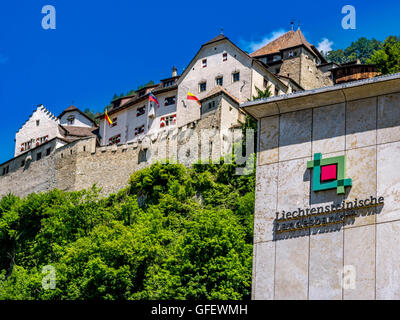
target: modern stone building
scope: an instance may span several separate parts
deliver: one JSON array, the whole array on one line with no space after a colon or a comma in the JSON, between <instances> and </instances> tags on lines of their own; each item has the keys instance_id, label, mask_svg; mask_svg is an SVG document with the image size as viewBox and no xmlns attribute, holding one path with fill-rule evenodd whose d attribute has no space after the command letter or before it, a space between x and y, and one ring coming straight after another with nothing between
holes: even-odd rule
<instances>
[{"instance_id":1,"label":"modern stone building","mask_svg":"<svg viewBox=\"0 0 400 320\"><path fill-rule=\"evenodd\" d=\"M252 299L400 299L400 198L400 74L395 74L285 95L242 104L243 109L258 120L259 125L254 236L253 283Z\"/></svg>"}]
</instances>

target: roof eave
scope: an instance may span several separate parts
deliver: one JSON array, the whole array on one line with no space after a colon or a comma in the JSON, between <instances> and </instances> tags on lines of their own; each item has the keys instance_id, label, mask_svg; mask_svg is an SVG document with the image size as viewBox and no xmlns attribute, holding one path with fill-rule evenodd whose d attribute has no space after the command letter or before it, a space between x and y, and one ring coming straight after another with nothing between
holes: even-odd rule
<instances>
[{"instance_id":1,"label":"roof eave","mask_svg":"<svg viewBox=\"0 0 400 320\"><path fill-rule=\"evenodd\" d=\"M257 119L269 116L290 112L312 108L326 105L330 105L381 95L389 94L400 91L400 73L396 74L384 76L346 83L338 85L293 93L264 99L262 100L247 102L241 104L240 108L248 114Z\"/></svg>"}]
</instances>

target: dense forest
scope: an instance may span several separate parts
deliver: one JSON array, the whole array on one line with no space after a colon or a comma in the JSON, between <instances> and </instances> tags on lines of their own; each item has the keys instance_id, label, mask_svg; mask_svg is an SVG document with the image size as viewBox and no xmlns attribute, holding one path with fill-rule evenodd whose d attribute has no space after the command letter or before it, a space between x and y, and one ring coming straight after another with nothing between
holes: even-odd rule
<instances>
[{"instance_id":1,"label":"dense forest","mask_svg":"<svg viewBox=\"0 0 400 320\"><path fill-rule=\"evenodd\" d=\"M75 192L65 192L57 190L31 195L23 199L11 195L1 198L0 205L0 299L250 299L251 282L254 193L255 173L245 176L235 175L235 164L194 165L191 169L178 164L156 164L133 174L127 187L116 194L101 197L97 188ZM55 288L46 287L47 270L50 265L55 271Z\"/></svg>"}]
</instances>

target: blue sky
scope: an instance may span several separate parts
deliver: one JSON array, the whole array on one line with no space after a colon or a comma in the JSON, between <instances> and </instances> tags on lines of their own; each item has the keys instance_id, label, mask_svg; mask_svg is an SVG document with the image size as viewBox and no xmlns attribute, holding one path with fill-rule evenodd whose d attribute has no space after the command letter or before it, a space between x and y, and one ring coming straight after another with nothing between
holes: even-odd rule
<instances>
[{"instance_id":1,"label":"blue sky","mask_svg":"<svg viewBox=\"0 0 400 320\"><path fill-rule=\"evenodd\" d=\"M57 116L72 103L82 109L102 110L110 101L114 93L126 92L150 80L157 81L170 76L172 66L176 65L180 74L202 44L219 34L222 26L226 35L243 49L249 51L284 31L289 31L292 18L300 22L301 28L309 42L317 46L326 38L325 44L330 44L333 49L343 48L362 36L384 40L388 35L400 33L400 20L396 17L400 12L400 3L391 1L274 1L247 2L243 1L212 1L204 0L195 2L181 1L141 1L137 2L124 0L103 1L49 0L44 1L28 0L0 1L0 105L3 120L0 131L0 164L13 156L15 133L28 118L37 104L43 104ZM354 5L357 13L357 30L344 30L341 26L342 17L341 8L347 4ZM44 30L41 25L43 16L41 12L43 5L53 5L56 9L56 30Z\"/></svg>"}]
</instances>

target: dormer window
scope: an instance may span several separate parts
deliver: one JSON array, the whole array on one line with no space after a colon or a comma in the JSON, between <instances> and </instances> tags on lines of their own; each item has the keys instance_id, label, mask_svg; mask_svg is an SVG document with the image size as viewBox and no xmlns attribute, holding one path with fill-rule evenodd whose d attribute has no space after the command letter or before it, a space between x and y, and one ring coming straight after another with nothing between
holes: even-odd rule
<instances>
[{"instance_id":1,"label":"dormer window","mask_svg":"<svg viewBox=\"0 0 400 320\"><path fill-rule=\"evenodd\" d=\"M203 59L202 62L202 66L203 68L207 67L207 59Z\"/></svg>"},{"instance_id":2,"label":"dormer window","mask_svg":"<svg viewBox=\"0 0 400 320\"><path fill-rule=\"evenodd\" d=\"M142 90L138 92L138 96L140 97L145 95L145 90Z\"/></svg>"},{"instance_id":3,"label":"dormer window","mask_svg":"<svg viewBox=\"0 0 400 320\"><path fill-rule=\"evenodd\" d=\"M72 115L68 117L67 120L67 121L69 125L73 125L74 124L75 116Z\"/></svg>"}]
</instances>

